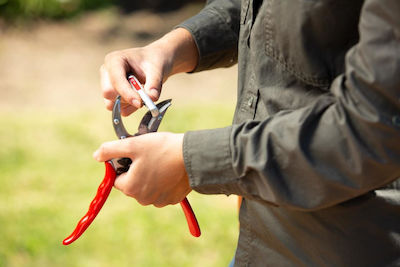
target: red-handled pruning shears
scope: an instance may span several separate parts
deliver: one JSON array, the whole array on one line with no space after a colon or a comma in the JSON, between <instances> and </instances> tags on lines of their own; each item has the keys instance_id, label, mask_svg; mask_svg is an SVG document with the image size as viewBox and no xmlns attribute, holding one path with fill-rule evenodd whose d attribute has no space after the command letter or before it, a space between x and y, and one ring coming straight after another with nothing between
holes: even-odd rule
<instances>
[{"instance_id":1,"label":"red-handled pruning shears","mask_svg":"<svg viewBox=\"0 0 400 267\"><path fill-rule=\"evenodd\" d=\"M67 238L63 240L63 245L68 245L78 239L89 226L98 214L105 202L114 184L116 177L128 170L132 161L128 158L120 158L118 159L113 159L105 162L106 171L104 179L98 188L96 196L90 204L88 212L81 219L78 223L74 231ZM121 139L136 136L152 132L156 132L167 110L171 104L171 99L166 100L161 102L156 105L150 106L151 104L146 103L150 99L145 99L141 96L145 103L150 110L145 114L140 123L136 134L130 135L125 128L122 121L120 113L121 99L119 95L115 102L112 114L112 121L115 132L120 140ZM198 237L201 235L200 228L194 213L186 197L181 203L180 203L187 221L190 232L193 236ZM142 89L141 85L134 76L129 76L129 80L133 88L137 90ZM134 83L136 80L137 84Z\"/></svg>"}]
</instances>

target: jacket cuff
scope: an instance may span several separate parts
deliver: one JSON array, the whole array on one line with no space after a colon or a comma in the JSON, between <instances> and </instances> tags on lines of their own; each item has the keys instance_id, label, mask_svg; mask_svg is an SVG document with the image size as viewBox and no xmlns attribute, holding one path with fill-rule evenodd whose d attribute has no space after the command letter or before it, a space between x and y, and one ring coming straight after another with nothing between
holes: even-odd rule
<instances>
[{"instance_id":1,"label":"jacket cuff","mask_svg":"<svg viewBox=\"0 0 400 267\"><path fill-rule=\"evenodd\" d=\"M227 127L217 129L185 132L183 144L183 152L185 167L189 177L189 181L191 188L200 193L207 194L237 194L239 191L238 179L233 169L231 159L230 138L232 127Z\"/></svg>"},{"instance_id":2,"label":"jacket cuff","mask_svg":"<svg viewBox=\"0 0 400 267\"><path fill-rule=\"evenodd\" d=\"M211 8L208 8L178 25L174 28L184 28L190 32L194 40L198 50L199 58L198 64L192 72L197 72L222 67L229 67L237 63L237 37L229 26L224 20L218 12Z\"/></svg>"}]
</instances>

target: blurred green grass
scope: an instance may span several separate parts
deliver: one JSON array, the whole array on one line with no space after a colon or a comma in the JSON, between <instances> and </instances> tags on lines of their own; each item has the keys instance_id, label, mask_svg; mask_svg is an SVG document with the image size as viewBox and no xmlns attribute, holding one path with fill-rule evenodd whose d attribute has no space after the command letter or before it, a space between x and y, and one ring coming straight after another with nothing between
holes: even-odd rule
<instances>
[{"instance_id":1,"label":"blurred green grass","mask_svg":"<svg viewBox=\"0 0 400 267\"><path fill-rule=\"evenodd\" d=\"M218 196L205 196L192 192L189 197L202 229L202 236L197 239L190 236L180 205L158 209L151 206L144 207L114 189L102 211L88 230L79 240L67 247L61 245L61 241L72 231L77 222L86 211L104 174L104 166L94 161L91 154L102 142L115 139L110 120L110 115L107 111L80 110L75 112L25 111L0 113L0 216L0 266L38 266L42 267L51 266L100 266L227 266L234 253L238 232L238 227L235 197ZM203 107L172 107L168 112L160 130L178 132L203 128L222 127L230 124L233 112L233 106L212 106ZM134 132L141 114L135 115L124 121L130 132Z\"/></svg>"},{"instance_id":2,"label":"blurred green grass","mask_svg":"<svg viewBox=\"0 0 400 267\"><path fill-rule=\"evenodd\" d=\"M0 0L0 17L3 17L9 20L13 20L17 19L28 20L40 18L55 19L62 19L69 18L85 11L97 9L111 6L116 1L112 0Z\"/></svg>"}]
</instances>

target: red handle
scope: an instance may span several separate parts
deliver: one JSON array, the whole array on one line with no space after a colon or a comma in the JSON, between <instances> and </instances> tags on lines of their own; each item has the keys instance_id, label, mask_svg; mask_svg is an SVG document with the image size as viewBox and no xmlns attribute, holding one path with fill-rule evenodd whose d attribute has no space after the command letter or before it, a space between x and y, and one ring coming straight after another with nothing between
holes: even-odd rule
<instances>
[{"instance_id":1,"label":"red handle","mask_svg":"<svg viewBox=\"0 0 400 267\"><path fill-rule=\"evenodd\" d=\"M201 235L201 231L198 222L194 213L189 202L185 196L185 199L181 202L180 203L181 206L185 215L190 232L194 237L198 237Z\"/></svg>"},{"instance_id":2,"label":"red handle","mask_svg":"<svg viewBox=\"0 0 400 267\"><path fill-rule=\"evenodd\" d=\"M97 193L95 197L89 205L89 209L85 215L80 220L77 225L75 229L68 237L63 240L63 245L69 245L80 237L90 225L100 211L107 199L113 186L116 177L116 173L113 166L110 162L105 162L106 169L105 176L102 182L98 188Z\"/></svg>"},{"instance_id":3,"label":"red handle","mask_svg":"<svg viewBox=\"0 0 400 267\"><path fill-rule=\"evenodd\" d=\"M102 182L98 188L97 193L95 197L90 204L87 213L79 221L76 227L72 233L68 237L63 240L63 245L69 245L80 237L90 225L96 217L100 211L107 199L114 184L116 177L116 173L114 168L110 162L105 162L106 171L105 176ZM186 218L190 232L194 236L198 238L201 234L200 228L195 215L186 197L182 202L180 202L182 208Z\"/></svg>"}]
</instances>

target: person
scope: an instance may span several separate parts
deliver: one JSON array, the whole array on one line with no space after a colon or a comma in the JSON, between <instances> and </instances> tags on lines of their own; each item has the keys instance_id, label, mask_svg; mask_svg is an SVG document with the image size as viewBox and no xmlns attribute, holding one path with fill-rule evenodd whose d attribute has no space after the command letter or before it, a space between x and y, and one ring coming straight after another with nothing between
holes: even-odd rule
<instances>
[{"instance_id":1,"label":"person","mask_svg":"<svg viewBox=\"0 0 400 267\"><path fill-rule=\"evenodd\" d=\"M235 258L235 266L400 266L400 117L400 2L396 0L315 0L311 1L297 0L286 1L268 0L210 0L198 14L179 25L160 39L144 47L118 51L108 54L101 69L102 88L107 109L111 108L116 95L120 94L126 102L122 111L126 116L142 106L138 97L130 88L126 78L127 73L132 72L144 83L146 90L153 100L159 99L163 82L177 72L195 72L238 64L238 97L233 125L223 128L182 133L153 133L123 140L104 143L94 154L95 159L103 161L116 157L129 157L134 161L129 170L115 181L115 187L144 205L152 204L159 207L180 202L192 189L204 194L234 194L243 196L240 212L240 232Z\"/></svg>"}]
</instances>

